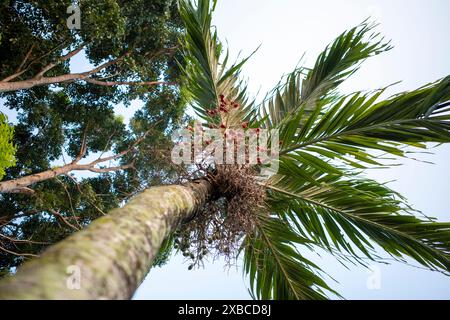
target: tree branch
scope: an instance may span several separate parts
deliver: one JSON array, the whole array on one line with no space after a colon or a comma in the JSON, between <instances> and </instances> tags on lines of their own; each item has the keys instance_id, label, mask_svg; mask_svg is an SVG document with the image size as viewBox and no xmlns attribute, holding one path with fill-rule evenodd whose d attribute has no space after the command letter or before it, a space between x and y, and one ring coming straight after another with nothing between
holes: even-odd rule
<instances>
[{"instance_id":1,"label":"tree branch","mask_svg":"<svg viewBox=\"0 0 450 320\"><path fill-rule=\"evenodd\" d=\"M35 79L39 79L44 76L45 73L53 68L62 62L63 62L71 58L77 54L82 50L83 50L85 46L84 44L73 50L71 51L65 55L60 57L54 62L51 63L44 67L41 71L36 74Z\"/></svg>"},{"instance_id":2,"label":"tree branch","mask_svg":"<svg viewBox=\"0 0 450 320\"><path fill-rule=\"evenodd\" d=\"M149 85L147 86L156 85L175 85L178 83L174 82L156 81L147 81L149 82L141 81L143 82L137 81L133 81L129 82L123 81L101 81L97 79L90 78L86 78L82 80L84 80L87 82L98 85L107 86L125 85L132 86L142 86Z\"/></svg>"},{"instance_id":3,"label":"tree branch","mask_svg":"<svg viewBox=\"0 0 450 320\"><path fill-rule=\"evenodd\" d=\"M50 77L44 77L43 74L47 71L54 67L57 63L56 62L48 65L43 69L34 77L30 79L20 81L8 82L4 80L0 82L0 92L14 91L18 90L27 89L37 86L51 84L67 82L72 82L78 80L82 80L92 75L97 73L102 70L121 61L131 53L128 52L117 58L110 61L106 62L95 68L91 70L85 72L79 73L72 73ZM77 53L83 48L81 47L58 59L58 63L68 59Z\"/></svg>"},{"instance_id":4,"label":"tree branch","mask_svg":"<svg viewBox=\"0 0 450 320\"><path fill-rule=\"evenodd\" d=\"M110 172L134 168L134 162L127 164L118 166L101 168L94 167L98 164L106 162L116 160L124 156L130 152L143 140L150 130L146 132L140 137L127 149L115 155L103 158L99 157L99 158L87 164L80 164L78 163L85 154L86 150L87 128L84 131L79 155L69 164L38 173L11 180L4 181L0 182L0 193L18 193L31 194L35 192L27 186L54 178L60 175L67 174L72 171L81 170L89 171L97 173L101 173Z\"/></svg>"},{"instance_id":5,"label":"tree branch","mask_svg":"<svg viewBox=\"0 0 450 320\"><path fill-rule=\"evenodd\" d=\"M46 53L41 56L37 58L36 58L29 63L26 68L23 69L18 71L12 75L8 76L8 77L1 80L0 79L0 83L3 82L8 82L18 77L27 71L28 71L31 66L45 57L49 55L55 51L60 47L66 43L64 42L63 42L59 44ZM23 66L20 67L23 68Z\"/></svg>"},{"instance_id":6,"label":"tree branch","mask_svg":"<svg viewBox=\"0 0 450 320\"><path fill-rule=\"evenodd\" d=\"M10 82L14 79L26 72L35 61L41 59L42 57L32 61L26 68L0 81L0 92L16 91L17 90L28 89L36 86L67 82L71 82L79 80L84 80L89 83L105 86L128 85L128 86L175 85L177 84L173 82L155 81L102 81L103 78L91 78L89 77L123 60L131 54L131 49L122 55L88 71L80 73L72 73L49 77L44 77L45 73L64 61L68 60L81 51L85 47L85 43L77 48L62 56L55 61L47 65L32 78L30 79ZM168 53L172 54L178 47L178 45L173 47L160 50L152 55L150 59L153 59L154 57L164 53ZM29 53L19 69L23 68L31 53L31 48ZM47 55L55 50L61 45L59 45L46 54ZM143 56L145 57L150 54L152 53L150 52ZM105 77L104 80L111 77Z\"/></svg>"},{"instance_id":7,"label":"tree branch","mask_svg":"<svg viewBox=\"0 0 450 320\"><path fill-rule=\"evenodd\" d=\"M93 167L89 169L88 170L92 172L99 173L104 173L117 171L122 170L131 169L129 168L134 168L134 162L131 162L131 163L124 165L112 167L100 168Z\"/></svg>"},{"instance_id":8,"label":"tree branch","mask_svg":"<svg viewBox=\"0 0 450 320\"><path fill-rule=\"evenodd\" d=\"M32 195L36 192L32 189L27 187L18 187L20 188L12 189L9 193L21 194Z\"/></svg>"},{"instance_id":9,"label":"tree branch","mask_svg":"<svg viewBox=\"0 0 450 320\"><path fill-rule=\"evenodd\" d=\"M80 160L81 160L84 155L86 154L87 148L87 134L89 126L90 125L87 125L83 133L83 138L82 136L80 151L78 155L72 162L72 163L76 163Z\"/></svg>"},{"instance_id":10,"label":"tree branch","mask_svg":"<svg viewBox=\"0 0 450 320\"><path fill-rule=\"evenodd\" d=\"M58 211L51 209L47 210L52 214L58 218L65 224L71 228L77 231L81 230L75 226L69 222L68 222L66 218L59 213Z\"/></svg>"},{"instance_id":11,"label":"tree branch","mask_svg":"<svg viewBox=\"0 0 450 320\"><path fill-rule=\"evenodd\" d=\"M1 250L10 254L17 256L23 256L34 257L38 257L38 255L25 253L18 253L7 249L1 246L0 245L0 250Z\"/></svg>"},{"instance_id":12,"label":"tree branch","mask_svg":"<svg viewBox=\"0 0 450 320\"><path fill-rule=\"evenodd\" d=\"M12 238L0 233L0 237L14 243L22 243L39 244L44 244L42 245L52 244L48 242L43 242L28 240L18 239Z\"/></svg>"},{"instance_id":13,"label":"tree branch","mask_svg":"<svg viewBox=\"0 0 450 320\"><path fill-rule=\"evenodd\" d=\"M32 44L25 57L22 62L16 70L15 73L17 73L21 71L23 67L26 63L31 55L32 52L35 46L35 44Z\"/></svg>"}]
</instances>

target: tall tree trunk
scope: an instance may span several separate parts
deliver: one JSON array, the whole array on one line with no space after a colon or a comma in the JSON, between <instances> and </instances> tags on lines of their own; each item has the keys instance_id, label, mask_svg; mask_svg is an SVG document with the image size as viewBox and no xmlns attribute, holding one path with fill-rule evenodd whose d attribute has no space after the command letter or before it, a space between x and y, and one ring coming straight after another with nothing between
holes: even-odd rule
<instances>
[{"instance_id":1,"label":"tall tree trunk","mask_svg":"<svg viewBox=\"0 0 450 320\"><path fill-rule=\"evenodd\" d=\"M18 270L17 274L0 281L0 299L129 299L147 274L164 239L182 221L191 217L211 196L213 189L207 180L197 180L185 185L177 185L154 187L148 189L134 198L121 208L114 209L107 215L96 220L85 229L72 235L45 251L40 258L27 262Z\"/></svg>"}]
</instances>

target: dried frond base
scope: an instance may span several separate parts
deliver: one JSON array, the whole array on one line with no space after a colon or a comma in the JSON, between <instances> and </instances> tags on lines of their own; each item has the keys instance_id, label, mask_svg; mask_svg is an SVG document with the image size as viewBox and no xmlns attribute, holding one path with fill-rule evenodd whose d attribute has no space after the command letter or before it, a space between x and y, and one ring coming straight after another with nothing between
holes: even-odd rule
<instances>
[{"instance_id":1,"label":"dried frond base","mask_svg":"<svg viewBox=\"0 0 450 320\"><path fill-rule=\"evenodd\" d=\"M188 269L201 265L205 255L211 255L215 258L220 255L225 257L226 261L230 266L237 254L244 236L253 232L257 216L265 206L265 190L255 181L255 171L248 166L234 165L218 165L213 173L208 176L215 189L215 194L220 195L206 204L202 210L190 221L182 225L176 235L175 246L182 251L183 255L192 261Z\"/></svg>"}]
</instances>

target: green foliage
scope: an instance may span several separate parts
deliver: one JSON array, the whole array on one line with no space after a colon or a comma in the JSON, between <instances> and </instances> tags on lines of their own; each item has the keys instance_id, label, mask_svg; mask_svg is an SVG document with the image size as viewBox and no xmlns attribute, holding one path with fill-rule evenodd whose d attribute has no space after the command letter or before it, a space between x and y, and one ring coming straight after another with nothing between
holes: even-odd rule
<instances>
[{"instance_id":1,"label":"green foliage","mask_svg":"<svg viewBox=\"0 0 450 320\"><path fill-rule=\"evenodd\" d=\"M112 0L89 0L80 2L81 30L70 30L65 23L69 15L66 11L72 0L34 1L21 1L5 1L0 4L1 27L3 40L0 44L0 80L19 73L11 82L31 79L47 66L61 59L65 54L78 48L84 48L77 56L85 57L94 67L106 63L111 63L109 66L92 75L91 78L116 82L133 82L162 80L167 81L176 79L179 73L176 60L179 56L178 45L178 35L183 30L178 16L176 1L157 0L153 1L137 0L130 1ZM103 96L111 101L120 101L127 104L134 98L146 99L148 86L137 86L113 86L103 88ZM64 60L46 72L43 76L55 76L70 73L70 61ZM57 87L65 87L68 83L58 83ZM88 83L78 81L79 85Z\"/></svg>"},{"instance_id":2,"label":"green foliage","mask_svg":"<svg viewBox=\"0 0 450 320\"><path fill-rule=\"evenodd\" d=\"M450 234L450 224L420 219L414 216L412 211L403 203L403 199L393 191L375 181L358 177L352 178L337 175L327 174L320 170L313 167L308 163L304 164L296 163L298 167L290 169L287 176L285 167L269 188L273 191L271 200L276 204L276 211L280 216L287 217L294 225L297 232L322 247L333 253L335 248L338 252L343 251L350 254L359 262L363 262L357 254L357 250L370 259L375 256L374 248L369 240L375 242L387 252L400 258L404 255L410 256L425 266L435 270L450 270L449 257L450 247L448 241ZM309 181L299 178L307 176Z\"/></svg>"},{"instance_id":3,"label":"green foliage","mask_svg":"<svg viewBox=\"0 0 450 320\"><path fill-rule=\"evenodd\" d=\"M79 155L84 137L86 138L86 153L81 162L86 163L102 155L118 154L127 149L140 137L147 133L144 139L128 154L116 161L111 161L100 166L117 166L134 163L134 168L106 173L72 173L29 186L36 192L32 196L23 194L0 194L0 234L11 239L0 237L0 246L8 251L0 250L0 272L7 273L32 255L38 254L49 245L58 241L123 203L147 186L174 181L174 170L167 159L167 151L171 148L170 134L181 124L184 108L177 86L104 86L78 81L48 86L39 86L24 90L0 93L2 108L9 108L18 114L14 129L14 144L16 148L16 166L6 169L4 180L15 179L69 163ZM106 77L108 81L148 81L161 80L176 83L179 77L178 37L183 31L175 1L150 1L140 0L126 1L106 0L81 2L81 30L69 30L66 25L67 7L73 2L68 0L48 1L0 1L0 19L2 39L0 46L0 80L10 76L20 68L23 72L14 81L26 80L33 76L45 66L83 44L84 48L78 56L96 66L120 57L131 48L131 53L124 60L101 71L95 78ZM71 72L69 61L64 61L48 71L45 76L61 75ZM131 112L126 109L132 102L142 105L135 114L129 114L130 125L117 113L125 114Z\"/></svg>"},{"instance_id":4,"label":"green foliage","mask_svg":"<svg viewBox=\"0 0 450 320\"><path fill-rule=\"evenodd\" d=\"M335 293L322 279L319 275L321 271L319 267L301 255L296 246L297 245L304 245L308 246L309 240L295 232L285 223L277 217L273 217L269 218L261 217L254 235L248 236L244 243L245 248L244 257L244 272L249 275L251 289L256 298L260 299L291 300L299 300L310 299L321 300L326 298L323 289Z\"/></svg>"},{"instance_id":5,"label":"green foliage","mask_svg":"<svg viewBox=\"0 0 450 320\"><path fill-rule=\"evenodd\" d=\"M362 62L369 58L392 49L377 33L371 33L376 25L365 22L343 33L322 52L317 59L313 70L302 67L296 69L285 77L266 97L266 102L262 111L266 117L266 122L269 127L280 125L280 121L290 113L299 113L298 121L303 123L312 112L320 113L320 107L339 97L337 87L358 70Z\"/></svg>"},{"instance_id":6,"label":"green foliage","mask_svg":"<svg viewBox=\"0 0 450 320\"><path fill-rule=\"evenodd\" d=\"M153 262L153 267L162 267L167 264L171 256L174 244L174 238L172 234L171 234L164 240L158 253Z\"/></svg>"},{"instance_id":7,"label":"green foliage","mask_svg":"<svg viewBox=\"0 0 450 320\"><path fill-rule=\"evenodd\" d=\"M400 146L407 146L426 148L425 142L445 143L450 141L448 106L438 105L450 99L450 77L446 77L440 81L430 84L411 92L402 93L383 101L378 101L379 96L383 93L383 89L373 94L365 94L358 92L346 97L339 98L336 102L318 108L316 112L310 116L301 131L294 135L290 134L284 136L291 142L283 151L285 154L299 149L315 153L328 158L336 158L344 154L352 156L356 159L369 164L378 164L366 149L373 149L400 156L405 155ZM298 118L292 117L286 120L286 124L282 129L294 125L299 126ZM302 112L303 106L298 112Z\"/></svg>"},{"instance_id":8,"label":"green foliage","mask_svg":"<svg viewBox=\"0 0 450 320\"><path fill-rule=\"evenodd\" d=\"M186 35L182 42L184 54L184 68L182 68L183 84L182 91L185 95L185 99L191 103L198 116L212 124L220 124L218 119L208 114L208 110L214 108L219 104L221 94L231 101L238 102L241 107L240 112L232 118L227 119L229 126L238 125L245 119L255 118L254 108L247 98L245 84L239 78L241 68L248 58L228 66L228 51L223 59L220 59L223 49L216 32L211 32L211 14L216 2L214 0L211 5L209 0L198 0L197 10L190 1L182 0L180 4L180 14L186 28Z\"/></svg>"},{"instance_id":9,"label":"green foliage","mask_svg":"<svg viewBox=\"0 0 450 320\"><path fill-rule=\"evenodd\" d=\"M353 28L343 33L339 36L329 45L325 49L318 57L313 68L307 75L301 90L302 100L309 100L313 104L319 99L334 91L342 82L358 70L362 62L369 58L391 49L388 43L384 43L383 39L379 37L379 33L371 33L375 25L365 21L360 25Z\"/></svg>"},{"instance_id":10,"label":"green foliage","mask_svg":"<svg viewBox=\"0 0 450 320\"><path fill-rule=\"evenodd\" d=\"M12 142L14 133L14 128L7 123L7 118L4 114L0 112L0 181L5 174L5 169L15 165L15 159L14 155L16 150Z\"/></svg>"}]
</instances>

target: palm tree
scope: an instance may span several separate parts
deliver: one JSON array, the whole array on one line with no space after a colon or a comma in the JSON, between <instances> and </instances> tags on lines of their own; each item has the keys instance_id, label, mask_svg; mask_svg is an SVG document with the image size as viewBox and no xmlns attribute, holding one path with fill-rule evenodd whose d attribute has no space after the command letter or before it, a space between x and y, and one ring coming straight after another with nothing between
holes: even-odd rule
<instances>
[{"instance_id":1,"label":"palm tree","mask_svg":"<svg viewBox=\"0 0 450 320\"><path fill-rule=\"evenodd\" d=\"M185 59L183 93L206 124L221 128L225 134L229 129L245 127L248 131L263 128L277 129L280 138L279 171L264 182L255 176L254 170L265 164L246 165L213 164L204 171L191 172L191 180L183 184L150 188L122 207L95 221L88 227L47 250L40 258L26 263L15 276L0 282L0 298L130 298L148 271L164 240L176 238L174 247L193 257L196 264L213 247L229 257L239 253L243 258L245 272L250 281L252 296L261 299L325 299L333 290L325 283L323 271L301 254L302 250L325 249L342 261L364 263L368 259L376 260L375 244L398 260L409 256L427 268L448 274L450 270L450 223L439 223L430 218L419 218L400 195L386 186L363 176L363 171L374 166L388 166L383 159L384 154L405 157L412 148L426 148L429 144L450 142L450 76L410 92L403 92L382 101L383 89L368 93L358 92L348 95L339 94L338 86L356 71L364 60L390 49L390 45L373 32L374 26L366 21L341 35L321 53L312 69L297 68L281 80L260 105L247 99L245 85L239 78L241 68L247 59L227 67L228 53L223 57L223 47L211 25L211 16L215 3L208 0L199 0L196 6L189 1L180 1L180 12L187 28L183 47ZM77 273L70 272L72 266L79 266L80 286L75 290L68 284Z\"/></svg>"}]
</instances>

